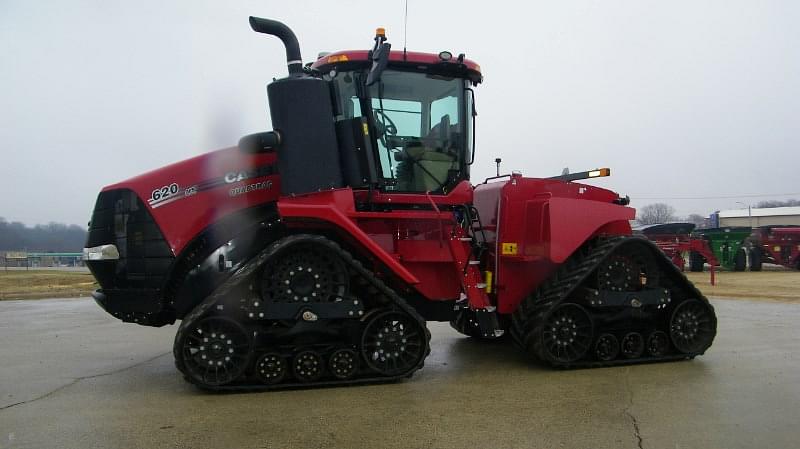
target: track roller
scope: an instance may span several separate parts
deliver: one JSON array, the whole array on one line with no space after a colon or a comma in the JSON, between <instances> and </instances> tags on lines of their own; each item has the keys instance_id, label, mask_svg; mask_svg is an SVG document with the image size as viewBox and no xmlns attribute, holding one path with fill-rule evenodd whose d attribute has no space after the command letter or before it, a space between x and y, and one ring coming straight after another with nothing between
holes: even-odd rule
<instances>
[{"instance_id":1,"label":"track roller","mask_svg":"<svg viewBox=\"0 0 800 449\"><path fill-rule=\"evenodd\" d=\"M276 384L282 381L286 375L287 371L287 363L285 358L280 354L274 352L263 354L257 361L255 367L257 378L268 385Z\"/></svg>"}]
</instances>

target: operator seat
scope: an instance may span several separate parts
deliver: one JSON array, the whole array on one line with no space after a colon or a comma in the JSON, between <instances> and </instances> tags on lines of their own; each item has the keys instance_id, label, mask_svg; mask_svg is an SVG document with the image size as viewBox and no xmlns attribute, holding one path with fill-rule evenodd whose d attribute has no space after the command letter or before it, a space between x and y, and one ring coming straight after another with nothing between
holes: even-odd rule
<instances>
[{"instance_id":1,"label":"operator seat","mask_svg":"<svg viewBox=\"0 0 800 449\"><path fill-rule=\"evenodd\" d=\"M410 179L407 184L408 190L424 192L435 190L441 187L441 184L447 181L450 169L458 169L455 165L456 159L451 152L451 128L449 115L445 114L440 122L432 128L426 137L421 138L421 146L408 146L405 151L408 156L418 162L410 162Z\"/></svg>"}]
</instances>

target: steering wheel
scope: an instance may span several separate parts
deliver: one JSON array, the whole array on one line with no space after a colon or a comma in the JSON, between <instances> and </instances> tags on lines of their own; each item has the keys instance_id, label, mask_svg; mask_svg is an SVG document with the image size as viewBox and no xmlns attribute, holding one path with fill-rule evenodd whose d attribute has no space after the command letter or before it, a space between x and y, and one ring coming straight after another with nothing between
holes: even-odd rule
<instances>
[{"instance_id":1,"label":"steering wheel","mask_svg":"<svg viewBox=\"0 0 800 449\"><path fill-rule=\"evenodd\" d=\"M386 135L396 135L398 131L396 125L386 112L381 109L375 109L373 110L375 117L375 123L379 136L380 141L385 145L383 146L388 148L386 140Z\"/></svg>"}]
</instances>

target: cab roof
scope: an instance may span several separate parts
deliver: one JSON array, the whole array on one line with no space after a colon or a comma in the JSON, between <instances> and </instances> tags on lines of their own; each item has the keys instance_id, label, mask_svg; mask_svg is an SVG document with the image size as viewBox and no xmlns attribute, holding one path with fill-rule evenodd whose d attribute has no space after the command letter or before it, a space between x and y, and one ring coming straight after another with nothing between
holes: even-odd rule
<instances>
[{"instance_id":1,"label":"cab roof","mask_svg":"<svg viewBox=\"0 0 800 449\"><path fill-rule=\"evenodd\" d=\"M450 60L444 60L437 54L418 52L391 51L389 55L389 66L401 67L405 65L410 66L432 66L443 71L451 71L455 74L463 71L462 76L466 75L470 80L476 84L481 82L483 78L480 67L476 62L465 58L461 63L454 54ZM370 62L368 50L345 50L323 55L312 64L310 68L324 72L336 67L348 68L348 66L365 66Z\"/></svg>"}]
</instances>

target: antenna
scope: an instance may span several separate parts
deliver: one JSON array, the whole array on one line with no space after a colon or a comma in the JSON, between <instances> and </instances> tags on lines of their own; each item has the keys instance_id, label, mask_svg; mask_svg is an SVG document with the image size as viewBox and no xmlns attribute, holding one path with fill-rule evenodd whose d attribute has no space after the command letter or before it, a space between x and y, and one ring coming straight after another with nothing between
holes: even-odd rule
<instances>
[{"instance_id":1,"label":"antenna","mask_svg":"<svg viewBox=\"0 0 800 449\"><path fill-rule=\"evenodd\" d=\"M408 7L408 0L405 0L405 4L404 25L404 42L403 57L404 61L407 60L407 29Z\"/></svg>"}]
</instances>

